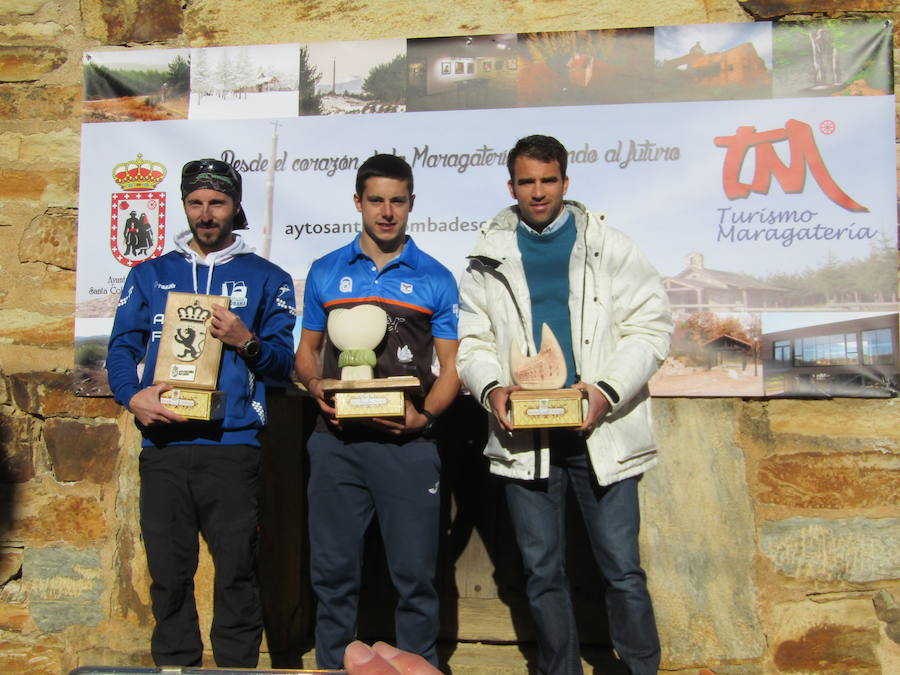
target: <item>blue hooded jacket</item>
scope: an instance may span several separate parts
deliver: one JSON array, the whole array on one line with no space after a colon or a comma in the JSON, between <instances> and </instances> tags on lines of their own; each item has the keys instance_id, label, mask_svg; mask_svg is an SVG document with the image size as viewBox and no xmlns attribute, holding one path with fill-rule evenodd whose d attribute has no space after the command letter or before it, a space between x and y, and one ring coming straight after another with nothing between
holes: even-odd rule
<instances>
[{"instance_id":1,"label":"blue hooded jacket","mask_svg":"<svg viewBox=\"0 0 900 675\"><path fill-rule=\"evenodd\" d=\"M233 245L202 258L187 245L192 233L186 230L176 237L176 250L139 264L131 270L123 287L110 337L106 364L110 386L116 401L126 406L137 391L152 384L168 291L177 291L231 296L231 309L258 338L261 344L261 356L249 365L230 347L223 350L218 389L226 392L226 411L222 422L192 422L141 426L145 445L198 444L258 444L257 433L266 422L265 389L262 377L285 381L290 377L294 359L292 331L297 317L293 281L283 269L253 253L237 233ZM139 381L138 365L143 360L143 373Z\"/></svg>"}]
</instances>

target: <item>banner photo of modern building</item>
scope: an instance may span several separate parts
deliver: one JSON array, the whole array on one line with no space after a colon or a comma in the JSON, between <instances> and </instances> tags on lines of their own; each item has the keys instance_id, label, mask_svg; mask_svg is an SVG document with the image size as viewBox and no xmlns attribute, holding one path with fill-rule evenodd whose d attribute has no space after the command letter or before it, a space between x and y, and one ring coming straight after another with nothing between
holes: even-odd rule
<instances>
[{"instance_id":1,"label":"banner photo of modern building","mask_svg":"<svg viewBox=\"0 0 900 675\"><path fill-rule=\"evenodd\" d=\"M555 136L569 149L569 198L582 202L635 240L659 270L677 322L671 354L650 385L657 396L893 396L898 394L897 208L891 25L885 20L831 20L807 23L754 23L380 41L156 50L114 50L85 53L85 114L82 136L75 333L77 393L108 395L102 364L120 289L131 267L170 250L176 234L187 228L179 193L180 168L188 160L210 156L232 163L244 176L243 206L251 228L241 234L261 254L291 272L300 299L312 260L346 243L361 229L352 198L356 168L375 151L403 155L414 169L416 200L407 230L417 243L459 275L482 225L508 203L506 155L518 138L536 132Z\"/></svg>"}]
</instances>

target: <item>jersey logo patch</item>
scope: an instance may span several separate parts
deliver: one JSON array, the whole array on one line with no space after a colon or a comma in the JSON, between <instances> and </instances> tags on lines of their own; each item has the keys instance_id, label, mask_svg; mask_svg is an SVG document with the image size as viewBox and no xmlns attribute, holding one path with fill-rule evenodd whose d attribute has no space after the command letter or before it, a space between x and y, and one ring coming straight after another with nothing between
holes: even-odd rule
<instances>
[{"instance_id":1,"label":"jersey logo patch","mask_svg":"<svg viewBox=\"0 0 900 675\"><path fill-rule=\"evenodd\" d=\"M222 295L230 296L230 307L235 308L244 307L248 304L246 283L242 281L230 281L222 283Z\"/></svg>"},{"instance_id":2,"label":"jersey logo patch","mask_svg":"<svg viewBox=\"0 0 900 675\"><path fill-rule=\"evenodd\" d=\"M407 345L397 348L397 358L398 362L403 363L410 363L413 359L413 355L410 349Z\"/></svg>"},{"instance_id":3,"label":"jersey logo patch","mask_svg":"<svg viewBox=\"0 0 900 675\"><path fill-rule=\"evenodd\" d=\"M413 291L413 284L406 282L400 282L400 288L401 292L405 294L411 294Z\"/></svg>"},{"instance_id":4,"label":"jersey logo patch","mask_svg":"<svg viewBox=\"0 0 900 675\"><path fill-rule=\"evenodd\" d=\"M352 292L353 284L352 280L349 276L344 276L340 281L339 290L344 293L348 293Z\"/></svg>"}]
</instances>

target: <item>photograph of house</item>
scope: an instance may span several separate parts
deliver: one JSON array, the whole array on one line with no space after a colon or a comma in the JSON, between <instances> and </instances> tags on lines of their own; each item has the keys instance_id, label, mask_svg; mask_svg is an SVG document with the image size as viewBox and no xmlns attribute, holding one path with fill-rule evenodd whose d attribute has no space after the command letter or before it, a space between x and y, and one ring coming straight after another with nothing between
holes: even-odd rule
<instances>
[{"instance_id":1,"label":"photograph of house","mask_svg":"<svg viewBox=\"0 0 900 675\"><path fill-rule=\"evenodd\" d=\"M717 100L767 98L771 95L772 72L771 29L768 24L730 24L731 30L714 33L704 26L657 27L655 32L656 92L657 100Z\"/></svg>"},{"instance_id":2,"label":"photograph of house","mask_svg":"<svg viewBox=\"0 0 900 675\"><path fill-rule=\"evenodd\" d=\"M824 322L828 314L764 314L760 350L762 356L766 395L826 397L840 396L891 397L900 396L900 349L898 343L898 312L881 314L862 314L855 318L838 321Z\"/></svg>"},{"instance_id":3,"label":"photograph of house","mask_svg":"<svg viewBox=\"0 0 900 675\"><path fill-rule=\"evenodd\" d=\"M662 366L650 381L650 391L655 396L763 396L763 372L759 358L760 314L753 312L726 312L720 311L674 310L674 330L669 354Z\"/></svg>"},{"instance_id":4,"label":"photograph of house","mask_svg":"<svg viewBox=\"0 0 900 675\"><path fill-rule=\"evenodd\" d=\"M664 277L663 283L673 309L696 309L700 308L732 310L739 309L758 309L768 307L777 307L784 304L788 290L765 282L745 274L705 268L703 255L695 252L686 257L687 266L683 271L672 277Z\"/></svg>"}]
</instances>

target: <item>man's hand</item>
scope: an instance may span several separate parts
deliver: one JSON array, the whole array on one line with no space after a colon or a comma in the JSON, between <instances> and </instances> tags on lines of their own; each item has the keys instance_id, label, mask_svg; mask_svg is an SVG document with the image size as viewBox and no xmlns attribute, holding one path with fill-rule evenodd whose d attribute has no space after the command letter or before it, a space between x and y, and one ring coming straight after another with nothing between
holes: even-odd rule
<instances>
[{"instance_id":1,"label":"man's hand","mask_svg":"<svg viewBox=\"0 0 900 675\"><path fill-rule=\"evenodd\" d=\"M511 422L509 418L509 396L511 392L522 388L517 385L505 387L497 387L489 392L488 397L491 408L494 415L501 427L507 431L512 431Z\"/></svg>"},{"instance_id":2,"label":"man's hand","mask_svg":"<svg viewBox=\"0 0 900 675\"><path fill-rule=\"evenodd\" d=\"M340 383L338 380L326 378L314 377L310 379L307 388L309 392L315 399L322 411L331 422L337 423L335 416L336 412L331 402L330 397L327 396L324 390L335 386Z\"/></svg>"},{"instance_id":3,"label":"man's hand","mask_svg":"<svg viewBox=\"0 0 900 675\"><path fill-rule=\"evenodd\" d=\"M371 648L360 641L355 641L346 646L343 663L348 675L439 675L440 671L429 663L421 656L402 651L383 642L376 642Z\"/></svg>"},{"instance_id":4,"label":"man's hand","mask_svg":"<svg viewBox=\"0 0 900 675\"><path fill-rule=\"evenodd\" d=\"M582 425L576 430L590 433L598 425L609 410L610 404L605 395L596 387L590 384L583 382L573 384L573 388L582 391L588 402L588 410Z\"/></svg>"},{"instance_id":5,"label":"man's hand","mask_svg":"<svg viewBox=\"0 0 900 675\"><path fill-rule=\"evenodd\" d=\"M420 432L428 424L428 418L414 407L408 397L405 402L405 413L403 421L399 423L396 419L382 418L371 418L372 423L381 427L386 428L385 430L395 435L410 434Z\"/></svg>"},{"instance_id":6,"label":"man's hand","mask_svg":"<svg viewBox=\"0 0 900 675\"><path fill-rule=\"evenodd\" d=\"M186 418L164 407L159 400L161 394L174 388L171 384L159 383L141 390L134 395L128 403L128 409L133 413L140 424L146 426L176 422L187 422Z\"/></svg>"},{"instance_id":7,"label":"man's hand","mask_svg":"<svg viewBox=\"0 0 900 675\"><path fill-rule=\"evenodd\" d=\"M240 318L235 314L221 305L212 304L213 316L210 322L210 334L214 337L220 339L223 343L236 348L241 346L247 342L253 335Z\"/></svg>"}]
</instances>

